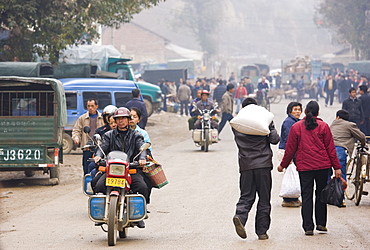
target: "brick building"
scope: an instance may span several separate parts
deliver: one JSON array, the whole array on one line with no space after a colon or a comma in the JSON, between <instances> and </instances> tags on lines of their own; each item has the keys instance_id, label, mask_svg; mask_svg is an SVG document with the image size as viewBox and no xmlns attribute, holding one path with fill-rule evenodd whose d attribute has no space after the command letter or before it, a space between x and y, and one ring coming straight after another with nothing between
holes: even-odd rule
<instances>
[{"instance_id":1,"label":"brick building","mask_svg":"<svg viewBox=\"0 0 370 250\"><path fill-rule=\"evenodd\" d=\"M123 24L119 29L109 28L106 27L102 29L101 40L101 45L113 45L120 53L121 51L123 57L133 57L133 63L147 62L164 63L172 59L178 59L185 58L165 47L171 42L169 40L137 24L131 22Z\"/></svg>"}]
</instances>

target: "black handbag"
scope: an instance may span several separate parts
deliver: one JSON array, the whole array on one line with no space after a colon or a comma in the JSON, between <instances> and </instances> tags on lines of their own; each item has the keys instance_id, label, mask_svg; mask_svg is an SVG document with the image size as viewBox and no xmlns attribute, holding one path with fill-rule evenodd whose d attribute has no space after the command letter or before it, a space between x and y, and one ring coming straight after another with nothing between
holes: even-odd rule
<instances>
[{"instance_id":1,"label":"black handbag","mask_svg":"<svg viewBox=\"0 0 370 250\"><path fill-rule=\"evenodd\" d=\"M322 191L321 193L320 200L323 203L336 206L341 207L343 206L344 192L344 190L342 184L342 180L338 178L332 178Z\"/></svg>"}]
</instances>

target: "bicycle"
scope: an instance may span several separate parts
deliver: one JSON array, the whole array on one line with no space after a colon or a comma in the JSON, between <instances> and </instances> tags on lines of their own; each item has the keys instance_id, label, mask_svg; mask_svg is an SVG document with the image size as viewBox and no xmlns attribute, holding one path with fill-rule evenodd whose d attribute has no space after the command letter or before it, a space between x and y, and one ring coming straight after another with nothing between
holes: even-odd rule
<instances>
[{"instance_id":1,"label":"bicycle","mask_svg":"<svg viewBox=\"0 0 370 250\"><path fill-rule=\"evenodd\" d=\"M347 199L352 200L354 199L357 207L359 205L362 197L362 195L368 195L368 191L363 191L363 186L366 182L370 182L369 173L369 168L370 162L369 157L370 153L368 151L368 147L364 146L358 145L355 150L354 157L353 155L347 164L347 174L346 172L347 180L347 188L345 192Z\"/></svg>"}]
</instances>

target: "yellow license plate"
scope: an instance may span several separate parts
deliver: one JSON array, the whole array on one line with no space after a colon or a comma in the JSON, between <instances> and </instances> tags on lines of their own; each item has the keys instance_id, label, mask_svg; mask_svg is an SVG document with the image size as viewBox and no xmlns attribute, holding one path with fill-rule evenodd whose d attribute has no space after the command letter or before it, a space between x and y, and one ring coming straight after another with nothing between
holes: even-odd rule
<instances>
[{"instance_id":1,"label":"yellow license plate","mask_svg":"<svg viewBox=\"0 0 370 250\"><path fill-rule=\"evenodd\" d=\"M106 186L124 187L125 187L126 181L126 179L118 178L106 178Z\"/></svg>"}]
</instances>

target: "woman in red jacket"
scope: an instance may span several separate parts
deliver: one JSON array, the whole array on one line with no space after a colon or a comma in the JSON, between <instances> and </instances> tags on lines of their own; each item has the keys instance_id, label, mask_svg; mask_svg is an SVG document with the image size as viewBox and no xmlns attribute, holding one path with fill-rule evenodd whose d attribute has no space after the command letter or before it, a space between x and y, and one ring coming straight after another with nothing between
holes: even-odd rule
<instances>
[{"instance_id":1,"label":"woman in red jacket","mask_svg":"<svg viewBox=\"0 0 370 250\"><path fill-rule=\"evenodd\" d=\"M327 181L328 171L332 166L335 170L335 177L339 179L341 175L340 164L337 157L332 135L329 126L321 119L317 117L319 113L319 104L315 101L310 101L307 105L305 111L306 117L293 125L290 131L286 145L285 154L277 171L282 172L284 167L285 169L293 159L299 172L302 201L301 213L303 221L302 225L306 235L314 235L313 210L313 193L314 181L316 185L315 196L315 212L316 230L321 231L327 231L326 225L327 219L327 209L326 204L320 201L320 195L322 190L326 185Z\"/></svg>"}]
</instances>

